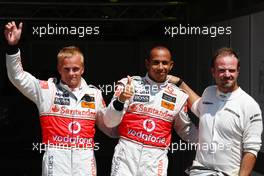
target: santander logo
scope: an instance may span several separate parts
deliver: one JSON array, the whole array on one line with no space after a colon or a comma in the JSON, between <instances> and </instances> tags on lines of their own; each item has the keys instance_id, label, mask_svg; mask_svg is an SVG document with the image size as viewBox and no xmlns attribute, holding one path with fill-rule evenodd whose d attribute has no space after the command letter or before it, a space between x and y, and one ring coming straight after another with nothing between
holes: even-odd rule
<instances>
[{"instance_id":1,"label":"santander logo","mask_svg":"<svg viewBox=\"0 0 264 176\"><path fill-rule=\"evenodd\" d=\"M53 112L57 112L61 109L56 105L53 105L52 110Z\"/></svg>"},{"instance_id":2,"label":"santander logo","mask_svg":"<svg viewBox=\"0 0 264 176\"><path fill-rule=\"evenodd\" d=\"M53 113L59 113L63 115L76 116L83 116L95 118L96 113L95 110L87 109L88 110L76 109L69 109L68 107L64 106L53 105L51 109Z\"/></svg>"},{"instance_id":3,"label":"santander logo","mask_svg":"<svg viewBox=\"0 0 264 176\"><path fill-rule=\"evenodd\" d=\"M133 104L129 106L129 109L132 111L137 111L137 106L139 105L135 104Z\"/></svg>"}]
</instances>

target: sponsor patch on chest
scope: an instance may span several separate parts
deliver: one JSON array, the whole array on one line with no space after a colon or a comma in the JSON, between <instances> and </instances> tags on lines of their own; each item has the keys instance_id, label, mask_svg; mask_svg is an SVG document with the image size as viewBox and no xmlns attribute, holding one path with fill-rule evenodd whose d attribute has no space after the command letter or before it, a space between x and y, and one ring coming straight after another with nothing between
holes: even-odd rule
<instances>
[{"instance_id":1,"label":"sponsor patch on chest","mask_svg":"<svg viewBox=\"0 0 264 176\"><path fill-rule=\"evenodd\" d=\"M138 102L149 102L150 96L146 95L141 95L135 94L133 100L133 101Z\"/></svg>"},{"instance_id":2,"label":"sponsor patch on chest","mask_svg":"<svg viewBox=\"0 0 264 176\"><path fill-rule=\"evenodd\" d=\"M163 100L161 102L161 107L163 107L172 111L174 110L175 105L172 103L167 102Z\"/></svg>"},{"instance_id":3,"label":"sponsor patch on chest","mask_svg":"<svg viewBox=\"0 0 264 176\"><path fill-rule=\"evenodd\" d=\"M83 108L86 108L95 109L95 98L94 97L87 94L86 93L82 99L81 104L82 109Z\"/></svg>"},{"instance_id":4,"label":"sponsor patch on chest","mask_svg":"<svg viewBox=\"0 0 264 176\"><path fill-rule=\"evenodd\" d=\"M82 101L81 103L81 107L84 108L96 109L95 108L95 103L94 102L90 102Z\"/></svg>"},{"instance_id":5,"label":"sponsor patch on chest","mask_svg":"<svg viewBox=\"0 0 264 176\"><path fill-rule=\"evenodd\" d=\"M213 105L213 102L205 101L203 101L202 104Z\"/></svg>"},{"instance_id":6,"label":"sponsor patch on chest","mask_svg":"<svg viewBox=\"0 0 264 176\"><path fill-rule=\"evenodd\" d=\"M55 97L54 102L54 104L63 105L70 105L70 99L69 98L59 97Z\"/></svg>"},{"instance_id":7,"label":"sponsor patch on chest","mask_svg":"<svg viewBox=\"0 0 264 176\"><path fill-rule=\"evenodd\" d=\"M57 91L55 95L54 102L54 104L61 105L70 105L70 98L69 93L60 91Z\"/></svg>"},{"instance_id":8,"label":"sponsor patch on chest","mask_svg":"<svg viewBox=\"0 0 264 176\"><path fill-rule=\"evenodd\" d=\"M94 97L87 94L85 94L82 99L83 101L90 102L94 102L95 100L95 98Z\"/></svg>"},{"instance_id":9,"label":"sponsor patch on chest","mask_svg":"<svg viewBox=\"0 0 264 176\"><path fill-rule=\"evenodd\" d=\"M163 99L168 101L171 102L175 103L176 101L176 97L174 97L170 95L163 93L162 98Z\"/></svg>"}]
</instances>

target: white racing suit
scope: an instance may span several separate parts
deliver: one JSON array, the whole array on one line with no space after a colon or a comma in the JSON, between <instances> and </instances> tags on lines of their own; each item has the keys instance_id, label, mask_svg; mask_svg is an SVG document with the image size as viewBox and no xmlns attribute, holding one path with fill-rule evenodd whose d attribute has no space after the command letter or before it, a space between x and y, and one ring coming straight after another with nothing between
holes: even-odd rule
<instances>
[{"instance_id":1,"label":"white racing suit","mask_svg":"<svg viewBox=\"0 0 264 176\"><path fill-rule=\"evenodd\" d=\"M218 90L216 86L208 86L205 90L201 98L194 102L192 106L192 110L199 118L199 142L197 148L196 155L190 174L192 176L196 176L215 175L220 176L224 175L237 176L239 173L242 157L244 152L250 152L256 156L261 146L261 136L263 128L262 121L262 116L260 108L256 101L240 88L230 93L223 93Z\"/></svg>"},{"instance_id":2,"label":"white racing suit","mask_svg":"<svg viewBox=\"0 0 264 176\"><path fill-rule=\"evenodd\" d=\"M171 142L171 132L172 126L183 139L191 138L190 132L191 128L191 123L186 111L187 111L186 102L188 96L172 84L167 81L163 83L157 83L153 81L147 75L144 77L140 77L136 76L132 77L132 84L134 87L134 95L130 100L125 102L123 110L119 111L115 109L114 104L127 82L126 78L119 81L115 94L110 104L108 105L104 119L106 126L111 127L119 126L119 130L120 138L119 142L115 148L115 152L113 157L111 175L114 176L141 176L145 175L150 176L166 176L168 163L167 152L169 146Z\"/></svg>"},{"instance_id":3,"label":"white racing suit","mask_svg":"<svg viewBox=\"0 0 264 176\"><path fill-rule=\"evenodd\" d=\"M21 63L20 52L13 55L7 55L6 63L8 72L8 76L10 80L22 93L36 104L39 111L43 142L46 146L46 151L43 156L42 175L45 176L96 176L96 162L94 156L94 145L95 123L105 134L112 135L112 129L107 129L104 125L102 116L105 110L105 105L100 91L94 87L87 85L84 79L81 80L81 86L74 91L71 91L68 86L51 78L46 81L39 80L37 79L29 73L24 71Z\"/></svg>"}]
</instances>

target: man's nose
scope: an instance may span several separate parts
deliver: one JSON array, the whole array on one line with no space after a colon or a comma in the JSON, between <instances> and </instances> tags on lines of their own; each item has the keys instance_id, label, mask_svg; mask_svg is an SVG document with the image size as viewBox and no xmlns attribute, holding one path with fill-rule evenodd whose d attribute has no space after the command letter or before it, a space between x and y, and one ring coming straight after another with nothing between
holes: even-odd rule
<instances>
[{"instance_id":1,"label":"man's nose","mask_svg":"<svg viewBox=\"0 0 264 176\"><path fill-rule=\"evenodd\" d=\"M69 69L69 73L70 75L74 74L74 73L73 69Z\"/></svg>"},{"instance_id":2,"label":"man's nose","mask_svg":"<svg viewBox=\"0 0 264 176\"><path fill-rule=\"evenodd\" d=\"M225 70L224 75L227 77L231 76L230 75L230 71L229 70Z\"/></svg>"},{"instance_id":3,"label":"man's nose","mask_svg":"<svg viewBox=\"0 0 264 176\"><path fill-rule=\"evenodd\" d=\"M163 69L164 66L163 63L159 63L159 69Z\"/></svg>"}]
</instances>

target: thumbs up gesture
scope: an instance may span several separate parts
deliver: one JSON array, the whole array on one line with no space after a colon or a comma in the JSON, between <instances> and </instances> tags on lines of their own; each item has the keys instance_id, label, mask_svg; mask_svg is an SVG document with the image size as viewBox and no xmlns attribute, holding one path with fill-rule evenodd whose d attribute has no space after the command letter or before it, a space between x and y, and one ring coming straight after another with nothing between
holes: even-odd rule
<instances>
[{"instance_id":1,"label":"thumbs up gesture","mask_svg":"<svg viewBox=\"0 0 264 176\"><path fill-rule=\"evenodd\" d=\"M128 80L126 85L118 98L119 101L124 102L132 97L134 93L134 87L132 83L132 78L129 76L127 76L127 80Z\"/></svg>"}]
</instances>

